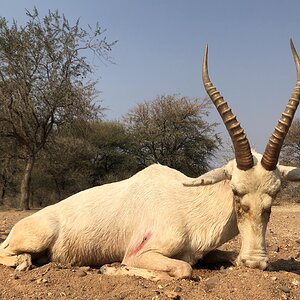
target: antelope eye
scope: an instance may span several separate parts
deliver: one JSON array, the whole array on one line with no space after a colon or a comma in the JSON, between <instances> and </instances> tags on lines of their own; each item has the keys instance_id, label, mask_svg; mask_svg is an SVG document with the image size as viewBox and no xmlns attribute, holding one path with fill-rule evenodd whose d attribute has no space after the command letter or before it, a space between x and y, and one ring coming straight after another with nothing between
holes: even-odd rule
<instances>
[{"instance_id":1,"label":"antelope eye","mask_svg":"<svg viewBox=\"0 0 300 300\"><path fill-rule=\"evenodd\" d=\"M245 205L241 205L241 207L244 212L248 212L250 210L249 206Z\"/></svg>"}]
</instances>

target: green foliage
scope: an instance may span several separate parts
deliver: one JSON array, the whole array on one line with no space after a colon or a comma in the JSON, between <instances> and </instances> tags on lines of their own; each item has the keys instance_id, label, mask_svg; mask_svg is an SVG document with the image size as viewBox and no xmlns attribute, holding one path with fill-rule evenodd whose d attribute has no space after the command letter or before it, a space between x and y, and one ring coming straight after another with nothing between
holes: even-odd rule
<instances>
[{"instance_id":1,"label":"green foliage","mask_svg":"<svg viewBox=\"0 0 300 300\"><path fill-rule=\"evenodd\" d=\"M18 180L15 179L20 179L19 174L23 167L18 158L18 149L17 144L13 141L7 138L2 138L0 141L0 200L0 204L3 204L5 198L12 193L15 194L18 190Z\"/></svg>"},{"instance_id":2,"label":"green foliage","mask_svg":"<svg viewBox=\"0 0 300 300\"><path fill-rule=\"evenodd\" d=\"M45 203L53 203L79 191L92 186L124 179L134 174L137 167L129 152L130 139L125 130L124 125L118 122L101 121L87 122L78 121L71 126L67 126L57 132L53 144L47 146L37 161L37 166L33 173L33 200L35 206L39 206L40 202Z\"/></svg>"},{"instance_id":3,"label":"green foliage","mask_svg":"<svg viewBox=\"0 0 300 300\"><path fill-rule=\"evenodd\" d=\"M300 119L295 119L292 124L286 137L283 145L280 158L282 163L287 165L296 166L300 167Z\"/></svg>"},{"instance_id":4,"label":"green foliage","mask_svg":"<svg viewBox=\"0 0 300 300\"><path fill-rule=\"evenodd\" d=\"M300 167L300 119L295 119L292 124L286 137L282 149L280 159L280 163L286 165L291 166L295 166ZM288 182L284 181L282 190L279 194L277 198L283 201L290 201L300 203L300 197L299 184L292 182Z\"/></svg>"},{"instance_id":5,"label":"green foliage","mask_svg":"<svg viewBox=\"0 0 300 300\"><path fill-rule=\"evenodd\" d=\"M98 40L103 33L98 25L94 31L89 32L79 28L79 20L72 27L65 17L57 12L50 12L41 20L36 8L33 13L27 12L29 19L25 26L18 26L15 21L10 28L5 18L1 18L0 27L0 95L2 99L0 122L6 129L0 134L15 138L25 149L25 156L35 154L43 148L54 128L73 121L79 117L84 119L93 117L100 112L100 107L95 107L92 101L96 93L95 88L95 81L88 81L88 77L93 71L84 53L89 50L99 56L102 55L107 56L113 43L107 43L106 38Z\"/></svg>"},{"instance_id":6,"label":"green foliage","mask_svg":"<svg viewBox=\"0 0 300 300\"><path fill-rule=\"evenodd\" d=\"M204 119L208 114L210 106L210 102L197 99L190 99L186 97L179 97L175 95L165 95L157 97L154 101L145 102L138 105L127 114L124 119L128 130L132 137L132 146L131 150L141 166L145 167L153 163L161 163L177 169L190 176L196 176L203 173L209 169L209 162L218 146L220 141L218 137L214 132L215 124L208 124Z\"/></svg>"},{"instance_id":7,"label":"green foliage","mask_svg":"<svg viewBox=\"0 0 300 300\"><path fill-rule=\"evenodd\" d=\"M131 137L126 130L124 124L117 122L95 122L91 124L91 133L89 139L94 148L93 167L94 171L93 175L93 184L100 184L120 180L128 177L136 172L138 166L131 154Z\"/></svg>"},{"instance_id":8,"label":"green foliage","mask_svg":"<svg viewBox=\"0 0 300 300\"><path fill-rule=\"evenodd\" d=\"M56 202L84 189L97 185L120 180L127 178L146 166L141 163L140 152L150 137L144 135L149 132L149 127L142 127L143 131L138 131L141 125L137 127L129 126L126 122L92 121L85 121L79 120L69 125L56 129L51 140L39 154L32 176L31 203L32 207L44 206ZM165 122L170 128L166 127L164 133L158 125L157 132L151 131L151 137L155 145L163 142L164 148L159 153L160 162L176 168L188 174L198 175L205 170L216 146L218 139L214 139L214 135L207 135L214 130L206 122L198 120L197 117L185 118L180 117L173 119L170 114ZM8 184L10 195L17 191L13 189L21 178L11 176L12 181ZM15 168L15 172L22 166L16 156L10 161L10 166ZM175 153L166 148L172 146L175 141L182 143ZM153 163L149 158L151 154L142 152L142 159L148 159L149 164ZM155 120L161 125L161 115ZM188 118L193 124L185 124ZM182 122L186 125L182 128L179 126ZM202 112L205 116L204 109L201 105ZM181 112L176 108L173 112ZM198 118L203 118L199 114ZM197 128L192 127L196 124Z\"/></svg>"}]
</instances>

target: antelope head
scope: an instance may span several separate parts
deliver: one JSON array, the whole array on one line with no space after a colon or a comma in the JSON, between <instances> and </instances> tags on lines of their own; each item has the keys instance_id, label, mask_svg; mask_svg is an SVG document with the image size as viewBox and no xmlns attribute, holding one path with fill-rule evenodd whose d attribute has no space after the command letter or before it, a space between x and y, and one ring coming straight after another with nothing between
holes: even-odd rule
<instances>
[{"instance_id":1,"label":"antelope head","mask_svg":"<svg viewBox=\"0 0 300 300\"><path fill-rule=\"evenodd\" d=\"M207 173L194 180L188 184L193 186L210 184L223 180L229 180L232 191L236 213L237 224L241 237L241 248L236 264L250 267L264 269L267 267L267 257L265 241L265 236L267 224L270 216L272 203L281 186L281 179L285 178L288 180L300 180L300 169L279 165L278 160L283 143L290 127L300 99L300 60L292 41L291 39L290 43L297 71L297 82L290 99L273 133L268 142L263 156L251 150L249 142L240 124L223 98L214 86L209 77L207 64L208 48L206 45L203 61L202 73L203 81L206 91L217 109L224 123L231 138L233 144L235 155L235 160L231 161L225 166Z\"/></svg>"}]
</instances>

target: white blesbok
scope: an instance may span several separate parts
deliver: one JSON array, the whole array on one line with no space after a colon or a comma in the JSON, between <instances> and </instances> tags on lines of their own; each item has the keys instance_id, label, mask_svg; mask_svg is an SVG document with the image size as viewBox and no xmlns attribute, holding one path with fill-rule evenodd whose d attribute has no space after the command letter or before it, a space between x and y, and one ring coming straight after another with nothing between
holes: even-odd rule
<instances>
[{"instance_id":1,"label":"white blesbok","mask_svg":"<svg viewBox=\"0 0 300 300\"><path fill-rule=\"evenodd\" d=\"M297 70L297 83L290 99L267 145L263 155L251 151L248 140L235 116L209 79L207 65L207 46L204 54L202 74L205 89L219 112L232 140L236 158L223 167L211 171L195 179L189 178L176 170L157 164L150 166L127 180L96 187L80 192L54 205L47 207L17 223L0 247L0 263L15 267L19 270L27 270L31 265L31 259L46 255L50 260L77 265L99 266L116 262L122 262L121 267L105 266L101 270L107 274L134 274L150 278L163 278L167 277L190 278L192 270L191 266L204 256L235 236L240 232L241 238L241 248L235 264L262 269L267 268L267 257L265 241L265 233L271 210L272 202L281 185L281 179L300 180L300 169L277 165L282 144L292 122L300 97L300 60L291 40L291 47Z\"/></svg>"}]
</instances>

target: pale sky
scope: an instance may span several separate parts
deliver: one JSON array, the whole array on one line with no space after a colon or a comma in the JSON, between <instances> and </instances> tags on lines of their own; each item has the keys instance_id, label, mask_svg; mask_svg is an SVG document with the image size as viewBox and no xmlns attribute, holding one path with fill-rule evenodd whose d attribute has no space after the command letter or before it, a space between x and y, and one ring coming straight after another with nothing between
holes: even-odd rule
<instances>
[{"instance_id":1,"label":"pale sky","mask_svg":"<svg viewBox=\"0 0 300 300\"><path fill-rule=\"evenodd\" d=\"M31 10L35 5L42 15L49 10L57 9L71 21L80 18L82 26L93 25L98 21L102 27L107 29L107 35L110 40L119 40L112 52L115 64L100 64L95 78L99 79L98 89L102 91L100 98L104 107L108 108L106 115L106 119L118 119L138 103L153 99L160 94L180 94L184 96L204 98L205 94L201 78L201 62L205 44L209 43L209 63L210 77L231 107L247 134L251 144L259 151L263 150L289 98L296 81L296 72L289 45L289 40L291 36L300 55L300 0L253 0L249 1L235 0L206 1L196 0L87 0L83 1L61 0L42 1L32 0L1 0L0 5L0 14L9 20L16 19L20 25L26 20L25 8ZM208 120L220 122L219 116L213 110ZM218 131L225 132L224 126L219 126Z\"/></svg>"}]
</instances>

